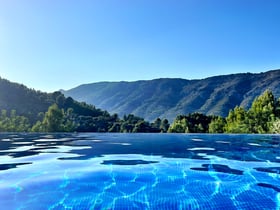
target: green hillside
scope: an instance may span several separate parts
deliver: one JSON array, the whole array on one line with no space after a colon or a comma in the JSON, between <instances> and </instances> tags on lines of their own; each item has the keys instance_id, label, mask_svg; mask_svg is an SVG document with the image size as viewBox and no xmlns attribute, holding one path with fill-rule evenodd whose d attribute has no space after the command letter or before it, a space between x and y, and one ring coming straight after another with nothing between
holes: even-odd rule
<instances>
[{"instance_id":1,"label":"green hillside","mask_svg":"<svg viewBox=\"0 0 280 210\"><path fill-rule=\"evenodd\" d=\"M33 122L38 120L39 118L38 114L41 112L46 112L48 109L48 107L55 103L59 104L59 108L67 109L72 108L74 112L79 115L85 115L94 116L103 115L104 111L97 109L93 106L87 105L85 103L81 103L74 100L70 97L66 98L62 93L58 92L50 93L46 93L32 89L20 84L11 82L5 79L0 78L0 110L6 110L9 112L14 109L18 115L22 115L29 118Z\"/></svg>"},{"instance_id":2,"label":"green hillside","mask_svg":"<svg viewBox=\"0 0 280 210\"><path fill-rule=\"evenodd\" d=\"M280 96L280 70L274 70L263 73L255 74L248 73L217 76L199 80L171 79L158 79L145 81L127 82L105 82L86 84L77 87L63 92L66 96L70 96L79 101L83 101L90 104L94 104L96 107L107 110L111 113L118 113L120 116L131 113L144 118L147 120L152 121L158 117L162 118L166 118L170 121L174 120L177 115L199 112L204 114L211 115L227 116L228 112L236 106L241 106L245 108L249 108L256 97L260 95L266 90L271 90L277 98Z\"/></svg>"},{"instance_id":3,"label":"green hillside","mask_svg":"<svg viewBox=\"0 0 280 210\"><path fill-rule=\"evenodd\" d=\"M76 101L70 97L65 97L61 92L45 93L27 88L26 86L16 83L11 82L5 79L0 78L0 131L14 131L19 132L23 131L52 132L74 131L81 132L162 132L166 132L169 125L167 121L158 119L155 124L144 121L144 119L130 114L120 119L116 113L111 115L106 111L95 108L95 106Z\"/></svg>"},{"instance_id":4,"label":"green hillside","mask_svg":"<svg viewBox=\"0 0 280 210\"><path fill-rule=\"evenodd\" d=\"M219 116L202 114L195 111L186 115L184 114L177 115L172 124L170 125L167 119L162 119L158 118L152 122L146 121L142 118L132 114L125 115L121 118L116 114L111 114L95 107L84 102L79 102L70 97L65 97L61 92L45 93L27 88L26 86L10 82L4 79L0 79L0 132L111 132L163 132L212 133L280 133L280 98L275 96L271 90L267 90L262 93L253 99L252 104L247 110L240 106L236 106L228 112L226 118ZM187 99L185 103L192 101L192 109L195 110L195 107L206 106L202 102L203 97L217 88L213 85L216 78L209 78L207 84L196 84L197 81L188 81L180 79L164 79L154 80L148 83L149 87L147 88L144 81L135 82L132 89L128 89L123 86L123 91L130 95L131 99L139 97L145 100L145 96L149 95L150 99L148 103L156 105L155 100L162 106L179 106L173 102L180 101L184 91L181 90L182 83L189 83L183 87L196 86L197 90L202 95L193 96ZM248 84L254 84L248 80L241 80L239 75L232 75L230 80L228 80L227 85L230 95L225 95L216 93L216 97L212 100L217 100L216 105L213 101L213 110L217 106L220 110L224 109L223 101L230 99L233 101L238 98L232 91L236 90L244 85L243 90L247 88ZM266 73L266 79L271 82L271 86L277 88L277 82L272 81L276 78L269 79ZM169 101L162 100L171 92L175 93L180 90L182 94L170 94ZM109 83L108 90L114 91L114 86L119 83ZM259 92L260 90L268 85L263 82L257 88ZM147 106L147 112L159 113L159 110L152 110ZM132 91L140 86L142 91ZM160 95L162 89L166 90ZM128 100L127 104L133 105ZM122 85L128 85L124 81ZM158 89L152 89L157 85ZM159 95L153 93L158 91ZM130 92L134 92L133 97ZM210 106L212 101L209 101ZM213 89L210 88L211 84Z\"/></svg>"}]
</instances>

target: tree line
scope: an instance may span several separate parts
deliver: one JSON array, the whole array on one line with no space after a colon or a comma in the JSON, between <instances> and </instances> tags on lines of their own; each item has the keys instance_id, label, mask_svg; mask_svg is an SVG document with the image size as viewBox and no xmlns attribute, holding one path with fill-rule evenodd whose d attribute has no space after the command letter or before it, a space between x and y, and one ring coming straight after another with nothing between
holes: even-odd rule
<instances>
[{"instance_id":1,"label":"tree line","mask_svg":"<svg viewBox=\"0 0 280 210\"><path fill-rule=\"evenodd\" d=\"M280 133L280 99L276 99L271 91L268 90L254 100L250 108L247 110L240 106L236 106L233 110L230 110L228 116L224 118L220 116L207 116L199 113L195 113L185 116L179 115L171 125L168 131L170 132L187 133L251 133L255 134L276 133Z\"/></svg>"},{"instance_id":2,"label":"tree line","mask_svg":"<svg viewBox=\"0 0 280 210\"><path fill-rule=\"evenodd\" d=\"M169 126L168 119L161 120L160 118L156 119L153 123L149 123L142 118L132 115L133 114L125 115L121 120L117 114L111 115L106 112L103 113L103 115L91 116L87 116L76 114L73 110L73 108L69 108L65 111L66 110L59 108L58 104L54 104L49 107L47 113L38 113L40 119L34 124L30 123L30 121L27 117L23 116L16 115L16 111L12 110L9 114L6 110L1 110L0 121L0 132L121 132L130 133L151 132L156 133L163 132L167 132Z\"/></svg>"},{"instance_id":3,"label":"tree line","mask_svg":"<svg viewBox=\"0 0 280 210\"><path fill-rule=\"evenodd\" d=\"M227 117L215 116L209 116L199 113L193 113L186 115L178 115L171 125L169 123L167 119L162 119L158 118L152 123L146 121L142 118L132 114L126 115L121 119L117 114L110 115L107 111L103 111L85 103L78 102L69 97L65 98L60 92L53 93L52 97L55 102L48 109L45 113L41 112L36 117L28 118L28 116L18 115L15 110L8 111L2 109L0 117L0 131L3 132L123 132L130 133L145 132L164 133L168 132L173 133L261 133L280 133L280 100L275 98L271 91L266 91L254 100L250 108L246 110L240 106L236 106L233 110L230 110Z\"/></svg>"}]
</instances>

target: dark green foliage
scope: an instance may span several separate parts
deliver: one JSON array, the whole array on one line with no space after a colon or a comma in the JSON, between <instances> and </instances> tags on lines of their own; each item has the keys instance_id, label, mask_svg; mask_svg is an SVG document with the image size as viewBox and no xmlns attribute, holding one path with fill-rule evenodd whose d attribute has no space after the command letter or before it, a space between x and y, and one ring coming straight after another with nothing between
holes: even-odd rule
<instances>
[{"instance_id":1,"label":"dark green foliage","mask_svg":"<svg viewBox=\"0 0 280 210\"><path fill-rule=\"evenodd\" d=\"M0 119L0 132L25 132L29 131L30 127L30 125L29 121L26 117L17 115L15 110L10 110L12 111L8 114L6 110L2 110L1 112Z\"/></svg>"},{"instance_id":2,"label":"dark green foliage","mask_svg":"<svg viewBox=\"0 0 280 210\"><path fill-rule=\"evenodd\" d=\"M279 118L280 118L280 97L279 99L275 101L275 116Z\"/></svg>"},{"instance_id":3,"label":"dark green foliage","mask_svg":"<svg viewBox=\"0 0 280 210\"><path fill-rule=\"evenodd\" d=\"M234 110L232 110L230 111L228 116L226 119L225 132L230 133L250 133L249 123L248 114L245 109L244 109L241 107L235 107Z\"/></svg>"},{"instance_id":4,"label":"dark green foliage","mask_svg":"<svg viewBox=\"0 0 280 210\"><path fill-rule=\"evenodd\" d=\"M165 133L167 132L170 125L167 119L162 120L159 118L157 118L151 125L154 130L153 132L158 132Z\"/></svg>"},{"instance_id":5,"label":"dark green foliage","mask_svg":"<svg viewBox=\"0 0 280 210\"><path fill-rule=\"evenodd\" d=\"M161 129L157 127L158 126L153 123L151 124L143 119L132 114L131 114L123 116L125 117L120 122L120 132L131 133L131 132L136 133L143 132L141 133L150 132L161 132ZM157 119L160 121L161 121L161 119Z\"/></svg>"},{"instance_id":6,"label":"dark green foliage","mask_svg":"<svg viewBox=\"0 0 280 210\"><path fill-rule=\"evenodd\" d=\"M162 133L166 133L168 130L170 125L167 119L165 119L161 121L160 129Z\"/></svg>"},{"instance_id":7,"label":"dark green foliage","mask_svg":"<svg viewBox=\"0 0 280 210\"><path fill-rule=\"evenodd\" d=\"M179 115L181 116L177 116L175 120L170 126L168 130L168 132L173 133L188 133L188 122L186 118L186 117Z\"/></svg>"},{"instance_id":8,"label":"dark green foliage","mask_svg":"<svg viewBox=\"0 0 280 210\"><path fill-rule=\"evenodd\" d=\"M28 118L31 124L35 123L42 120L38 114L39 113L45 113L52 104L57 104L60 109L66 110L70 108L73 109L73 113L77 115L89 116L96 117L102 115L109 115L109 113L95 108L94 106L83 103L78 102L69 97L67 98L59 91L52 93L45 93L31 89L27 88L26 86L11 82L7 80L0 78L0 110L7 110L8 113L12 110L16 110L17 114Z\"/></svg>"},{"instance_id":9,"label":"dark green foliage","mask_svg":"<svg viewBox=\"0 0 280 210\"><path fill-rule=\"evenodd\" d=\"M124 116L122 120L115 114L111 116L107 112L103 112L103 115L95 116L86 116L74 114L72 108L69 108L66 112L62 109L59 109L56 104L50 106L48 110L44 115L43 121L38 121L32 128L32 132L74 132L72 131L81 132L124 132L128 133L143 132L166 132L168 124L167 120L165 120L160 124L160 128L156 128L151 124L143 119L133 115Z\"/></svg>"},{"instance_id":10,"label":"dark green foliage","mask_svg":"<svg viewBox=\"0 0 280 210\"><path fill-rule=\"evenodd\" d=\"M120 128L120 132L130 133L136 130L134 128L138 122L140 122L145 121L142 118L135 116L131 114L127 115L124 115L122 123Z\"/></svg>"},{"instance_id":11,"label":"dark green foliage","mask_svg":"<svg viewBox=\"0 0 280 210\"><path fill-rule=\"evenodd\" d=\"M251 108L247 111L241 107L237 107L233 110L230 111L228 116L226 120L225 132L230 133L266 133L275 132L275 128L278 125L274 122L279 118L279 104L273 95L272 91L267 90L253 101Z\"/></svg>"},{"instance_id":12,"label":"dark green foliage","mask_svg":"<svg viewBox=\"0 0 280 210\"><path fill-rule=\"evenodd\" d=\"M186 116L181 115L177 117L173 123L170 127L168 131L168 132L181 133L208 133L208 131L209 125L212 119L212 117L211 116L207 116L203 114L199 113L194 113Z\"/></svg>"},{"instance_id":13,"label":"dark green foliage","mask_svg":"<svg viewBox=\"0 0 280 210\"><path fill-rule=\"evenodd\" d=\"M271 126L271 133L280 134L280 119L278 119L274 121Z\"/></svg>"},{"instance_id":14,"label":"dark green foliage","mask_svg":"<svg viewBox=\"0 0 280 210\"><path fill-rule=\"evenodd\" d=\"M253 133L268 133L272 124L273 120L274 121L277 114L276 111L276 101L271 91L265 91L262 95L256 98L253 103L251 108L250 108L248 113L249 115L250 125L252 134Z\"/></svg>"},{"instance_id":15,"label":"dark green foliage","mask_svg":"<svg viewBox=\"0 0 280 210\"><path fill-rule=\"evenodd\" d=\"M209 133L224 133L225 129L226 121L225 119L219 116L217 117L213 117L213 118L209 125Z\"/></svg>"},{"instance_id":16,"label":"dark green foliage","mask_svg":"<svg viewBox=\"0 0 280 210\"><path fill-rule=\"evenodd\" d=\"M46 132L53 132L64 131L63 128L62 123L63 117L63 113L61 109L60 110L56 104L52 104L54 105L50 106L48 110L45 115L44 119L42 123L43 127L43 131Z\"/></svg>"},{"instance_id":17,"label":"dark green foliage","mask_svg":"<svg viewBox=\"0 0 280 210\"><path fill-rule=\"evenodd\" d=\"M230 110L228 116L224 118L220 116L207 116L202 114L196 113L190 114L186 116L182 115L177 116L177 117L173 123L169 128L168 132L187 133L225 133L223 132L230 133L280 133L280 117L279 113L280 107L279 99L276 100L272 92L267 90L261 95L256 98L253 102L251 107L248 111L241 107L237 106L232 110Z\"/></svg>"},{"instance_id":18,"label":"dark green foliage","mask_svg":"<svg viewBox=\"0 0 280 210\"><path fill-rule=\"evenodd\" d=\"M32 89L29 89L23 85L18 84L10 82L7 80L0 78L0 110L6 110L9 112L15 109L18 115L27 117L30 121L32 123L36 122L38 119L37 117L39 112L46 112L49 106L54 103L53 99L52 94L43 93L39 91L36 91Z\"/></svg>"},{"instance_id":19,"label":"dark green foliage","mask_svg":"<svg viewBox=\"0 0 280 210\"><path fill-rule=\"evenodd\" d=\"M32 127L32 131L37 132L68 132L73 130L74 128L74 124L68 119L67 118L69 114L71 112L70 108L66 113L57 106L57 104L54 104L49 107L47 112L45 113L43 121L37 121L37 123Z\"/></svg>"},{"instance_id":20,"label":"dark green foliage","mask_svg":"<svg viewBox=\"0 0 280 210\"><path fill-rule=\"evenodd\" d=\"M150 128L151 130L149 122L147 122L143 120L144 121L140 121L135 124L133 129L132 132L137 133L141 133L150 132Z\"/></svg>"}]
</instances>

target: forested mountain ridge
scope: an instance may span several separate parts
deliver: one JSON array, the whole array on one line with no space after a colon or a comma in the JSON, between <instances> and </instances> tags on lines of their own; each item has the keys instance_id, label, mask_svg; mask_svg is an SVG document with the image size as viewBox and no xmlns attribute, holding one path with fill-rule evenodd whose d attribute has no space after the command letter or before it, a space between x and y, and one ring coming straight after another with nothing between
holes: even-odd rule
<instances>
[{"instance_id":1,"label":"forested mountain ridge","mask_svg":"<svg viewBox=\"0 0 280 210\"><path fill-rule=\"evenodd\" d=\"M73 109L73 113L80 115L85 115L94 116L103 115L108 112L97 109L93 106L78 102L74 100L70 97L64 97L64 95L58 91L53 93L46 93L29 88L21 84L15 83L5 79L0 78L0 110L5 110L9 113L10 111L15 110L17 115L26 116L31 122L35 122L40 118L39 113L45 113L51 105L55 103L62 109L66 110L70 108Z\"/></svg>"},{"instance_id":2,"label":"forested mountain ridge","mask_svg":"<svg viewBox=\"0 0 280 210\"><path fill-rule=\"evenodd\" d=\"M8 81L8 80L0 78L0 110L5 110L9 112L12 110L16 110L17 114L26 116L27 117L31 117L32 119L36 118L39 112L45 112L51 104L55 102L55 100L51 94L44 93L33 89L30 89L25 86L24 85Z\"/></svg>"},{"instance_id":3,"label":"forested mountain ridge","mask_svg":"<svg viewBox=\"0 0 280 210\"><path fill-rule=\"evenodd\" d=\"M152 121L158 117L162 118L166 118L172 121L177 115L198 112L209 115L227 116L228 112L236 106L241 106L246 109L250 107L254 99L266 90L271 90L277 98L280 96L280 70L274 70L256 74L248 73L234 74L211 77L204 79L197 80L175 79L159 79L143 81L129 82L102 82L82 85L67 91L62 91L66 96L70 96L79 101L83 101L90 104L94 104L96 107L104 109L112 113L117 113L121 116L122 115L131 113L144 118L147 120Z\"/></svg>"},{"instance_id":4,"label":"forested mountain ridge","mask_svg":"<svg viewBox=\"0 0 280 210\"><path fill-rule=\"evenodd\" d=\"M87 104L83 102L79 102L70 97L65 97L61 92L57 91L53 93L46 93L28 88L21 84L11 82L5 79L0 78L0 132L76 132L167 132L169 125L168 121L165 119L157 119L154 123L150 123L139 117L129 114L121 119L117 114L110 115L107 111L99 109L92 105Z\"/></svg>"},{"instance_id":5,"label":"forested mountain ridge","mask_svg":"<svg viewBox=\"0 0 280 210\"><path fill-rule=\"evenodd\" d=\"M255 98L251 106L247 110L240 106L235 106L235 108L230 110L226 118L220 116L208 115L196 112L191 113L187 115L181 114L176 117L171 126L167 119L162 119L158 118L152 122L148 122L143 119L132 114L125 115L122 119L116 114L111 114L86 103L76 101L70 97L65 97L61 92L45 93L27 88L26 86L10 82L4 79L0 79L0 132L100 132L172 132L203 133L280 133L280 98L274 96L271 90L267 90ZM171 91L179 87L184 80L170 79L171 82L178 81ZM168 90L170 87L161 85ZM271 83L273 86L278 83ZM159 79L163 81L166 79Z\"/></svg>"}]
</instances>

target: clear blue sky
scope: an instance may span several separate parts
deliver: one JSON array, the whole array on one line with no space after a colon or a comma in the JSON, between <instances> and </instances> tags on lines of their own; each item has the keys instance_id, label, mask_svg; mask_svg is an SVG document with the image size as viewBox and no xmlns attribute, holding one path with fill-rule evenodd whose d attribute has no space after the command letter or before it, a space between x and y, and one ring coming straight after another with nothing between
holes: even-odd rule
<instances>
[{"instance_id":1,"label":"clear blue sky","mask_svg":"<svg viewBox=\"0 0 280 210\"><path fill-rule=\"evenodd\" d=\"M61 88L68 89L80 84L101 81L132 81L144 79L163 78L169 77L176 78L197 79L216 75L243 72L260 72L280 68L280 0L275 0L0 0L0 76L15 82L23 83L29 87L44 91L54 91Z\"/></svg>"}]
</instances>

